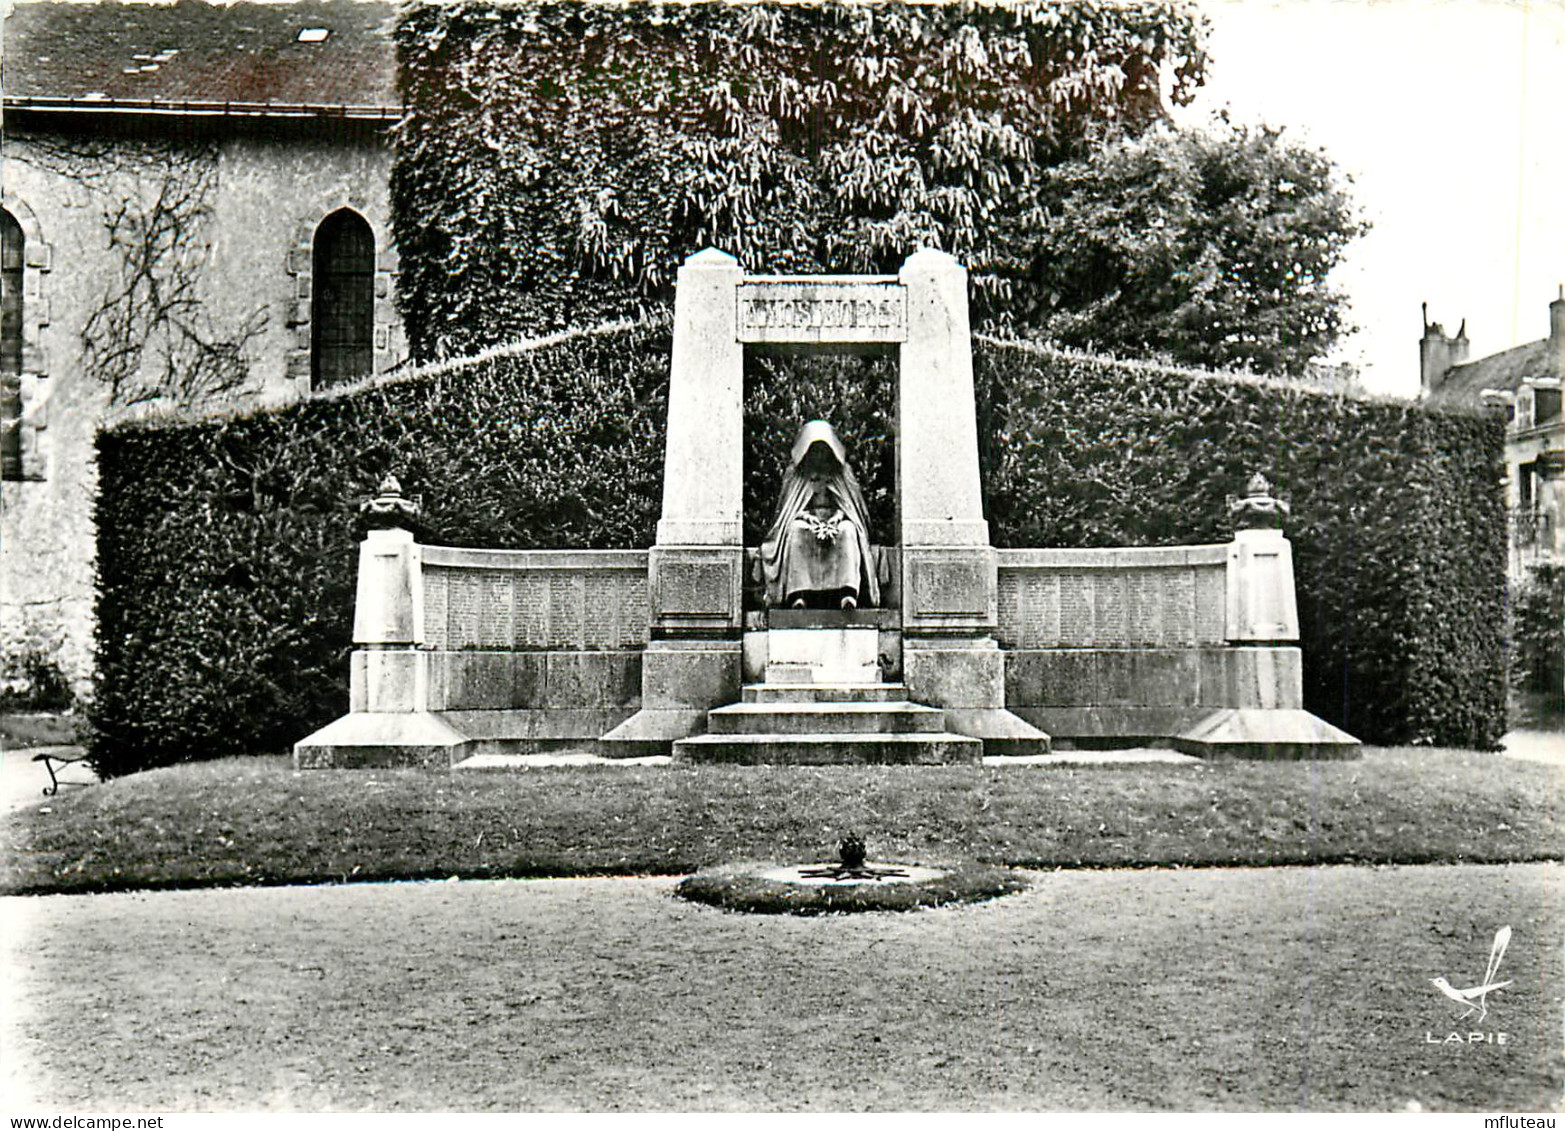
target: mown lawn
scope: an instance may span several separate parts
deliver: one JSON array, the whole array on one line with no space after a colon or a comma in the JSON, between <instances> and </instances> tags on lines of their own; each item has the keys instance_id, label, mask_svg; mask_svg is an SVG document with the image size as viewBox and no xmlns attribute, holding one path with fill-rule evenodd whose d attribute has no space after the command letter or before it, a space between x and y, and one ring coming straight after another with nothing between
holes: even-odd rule
<instances>
[{"instance_id":1,"label":"mown lawn","mask_svg":"<svg viewBox=\"0 0 1565 1131\"><path fill-rule=\"evenodd\" d=\"M1329 863L1515 862L1565 859L1565 769L1459 750L1370 749L1356 762L1145 764L1116 767L571 767L461 774L404 770L295 772L284 757L233 759L163 769L64 794L8 816L0 830L6 850L0 880L2 894L425 878L675 874L737 860L797 861L828 857L844 831L860 831L875 857L932 863L970 861L1026 867L1206 866Z\"/></svg>"}]
</instances>

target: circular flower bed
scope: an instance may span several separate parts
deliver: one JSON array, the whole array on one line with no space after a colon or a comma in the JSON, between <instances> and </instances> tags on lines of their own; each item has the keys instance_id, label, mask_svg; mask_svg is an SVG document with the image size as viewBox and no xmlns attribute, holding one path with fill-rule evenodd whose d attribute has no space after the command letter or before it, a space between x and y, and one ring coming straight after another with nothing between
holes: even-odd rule
<instances>
[{"instance_id":1,"label":"circular flower bed","mask_svg":"<svg viewBox=\"0 0 1565 1131\"><path fill-rule=\"evenodd\" d=\"M875 862L866 866L866 871L903 873L870 879L832 876L834 865L783 868L761 865L733 865L696 874L683 879L674 892L681 898L741 912L809 915L874 911L895 911L985 900L1024 890L1028 883L1020 873L1005 868L973 864L938 869Z\"/></svg>"}]
</instances>

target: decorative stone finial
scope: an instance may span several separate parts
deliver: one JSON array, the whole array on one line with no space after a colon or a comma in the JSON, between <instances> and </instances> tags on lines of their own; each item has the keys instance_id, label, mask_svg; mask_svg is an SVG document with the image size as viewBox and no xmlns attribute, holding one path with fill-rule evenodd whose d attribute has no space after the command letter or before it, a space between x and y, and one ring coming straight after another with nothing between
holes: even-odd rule
<instances>
[{"instance_id":1,"label":"decorative stone finial","mask_svg":"<svg viewBox=\"0 0 1565 1131\"><path fill-rule=\"evenodd\" d=\"M404 498L399 481L393 474L388 473L380 483L377 495L364 501L358 509L368 529L416 529L421 515L421 507L418 501Z\"/></svg>"},{"instance_id":2,"label":"decorative stone finial","mask_svg":"<svg viewBox=\"0 0 1565 1131\"><path fill-rule=\"evenodd\" d=\"M1247 483L1245 496L1240 497L1228 496L1228 512L1236 530L1280 528L1291 512L1290 503L1274 495L1272 485L1262 473L1256 472Z\"/></svg>"}]
</instances>

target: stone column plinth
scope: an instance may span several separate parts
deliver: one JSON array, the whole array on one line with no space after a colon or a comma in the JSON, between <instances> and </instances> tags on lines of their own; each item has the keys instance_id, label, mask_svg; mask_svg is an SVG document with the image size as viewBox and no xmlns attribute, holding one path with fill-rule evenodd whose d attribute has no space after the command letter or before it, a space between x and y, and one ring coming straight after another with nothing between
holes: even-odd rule
<instances>
[{"instance_id":1,"label":"stone column plinth","mask_svg":"<svg viewBox=\"0 0 1565 1131\"><path fill-rule=\"evenodd\" d=\"M1183 752L1209 758L1324 759L1357 757L1361 748L1358 740L1303 709L1303 672L1291 547L1281 528L1291 512L1288 502L1275 496L1265 476L1256 473L1248 483L1246 494L1228 501L1236 532L1227 550L1225 636L1228 647L1216 672L1202 672L1202 700L1223 705L1172 738L1172 745Z\"/></svg>"},{"instance_id":2,"label":"stone column plinth","mask_svg":"<svg viewBox=\"0 0 1565 1131\"><path fill-rule=\"evenodd\" d=\"M299 769L413 765L448 766L468 740L430 709L430 653L424 650L422 551L412 530L395 523L416 516L416 507L403 500L394 478L388 478L379 497L360 509L372 519L387 523L368 532L361 544L354 616L354 651L350 660L349 713L294 745L294 760Z\"/></svg>"},{"instance_id":3,"label":"stone column plinth","mask_svg":"<svg viewBox=\"0 0 1565 1131\"><path fill-rule=\"evenodd\" d=\"M422 588L420 583L420 548L411 531L401 528L369 530L360 546L354 617L353 642L358 647L385 648L407 648L419 642L422 616Z\"/></svg>"}]
</instances>

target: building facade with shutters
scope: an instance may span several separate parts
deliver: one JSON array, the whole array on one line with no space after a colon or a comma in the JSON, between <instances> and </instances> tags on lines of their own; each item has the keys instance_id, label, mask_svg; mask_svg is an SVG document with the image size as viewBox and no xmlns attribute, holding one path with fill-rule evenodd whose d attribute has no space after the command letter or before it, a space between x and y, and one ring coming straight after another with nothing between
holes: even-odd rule
<instances>
[{"instance_id":1,"label":"building facade with shutters","mask_svg":"<svg viewBox=\"0 0 1565 1131\"><path fill-rule=\"evenodd\" d=\"M1562 411L1561 380L1565 373L1565 287L1549 306L1549 337L1471 361L1464 323L1453 337L1426 318L1420 346L1421 394L1429 404L1486 407L1504 413L1508 422L1506 437L1506 485L1509 513L1509 574L1520 581L1534 565L1565 563L1565 415Z\"/></svg>"},{"instance_id":2,"label":"building facade with shutters","mask_svg":"<svg viewBox=\"0 0 1565 1131\"><path fill-rule=\"evenodd\" d=\"M19 2L4 21L3 131L0 135L0 623L0 674L14 680L31 659L55 664L79 692L89 688L92 663L94 436L106 421L211 406L276 403L398 368L407 356L394 301L397 264L389 211L390 129L398 119L391 4L351 0L219 5L183 0L176 4Z\"/></svg>"}]
</instances>

